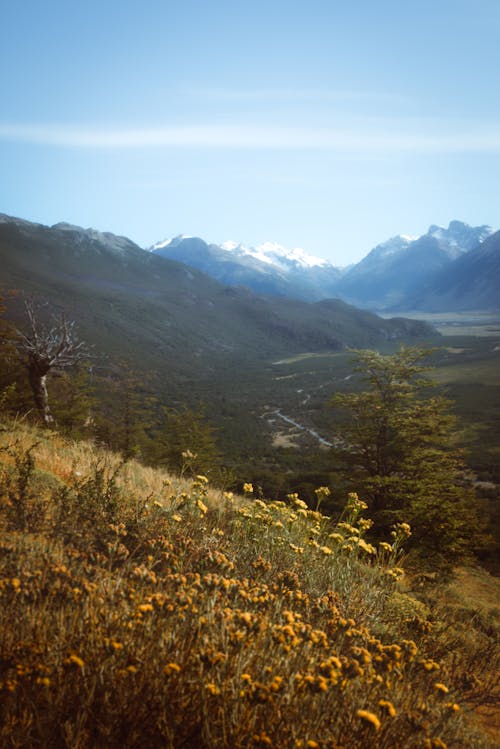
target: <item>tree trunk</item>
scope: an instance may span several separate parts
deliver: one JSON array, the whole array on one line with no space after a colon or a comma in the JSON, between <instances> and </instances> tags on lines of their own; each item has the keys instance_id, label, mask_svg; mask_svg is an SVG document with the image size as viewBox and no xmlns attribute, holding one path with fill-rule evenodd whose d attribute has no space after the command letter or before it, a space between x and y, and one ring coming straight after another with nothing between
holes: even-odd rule
<instances>
[{"instance_id":1,"label":"tree trunk","mask_svg":"<svg viewBox=\"0 0 500 749\"><path fill-rule=\"evenodd\" d=\"M46 426L53 426L55 421L50 409L47 387L46 382L47 370L41 367L35 362L31 362L29 366L29 380L32 390L36 406L39 411Z\"/></svg>"}]
</instances>

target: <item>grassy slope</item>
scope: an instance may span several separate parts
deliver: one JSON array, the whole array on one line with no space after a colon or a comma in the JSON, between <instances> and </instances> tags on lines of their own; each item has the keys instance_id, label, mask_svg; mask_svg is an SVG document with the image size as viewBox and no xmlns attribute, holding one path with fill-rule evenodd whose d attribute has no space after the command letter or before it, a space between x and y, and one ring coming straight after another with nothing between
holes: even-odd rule
<instances>
[{"instance_id":1,"label":"grassy slope","mask_svg":"<svg viewBox=\"0 0 500 749\"><path fill-rule=\"evenodd\" d=\"M117 456L20 425L6 424L0 436L0 519L2 534L0 562L0 740L5 747L110 747L283 747L492 747L492 741L473 730L472 697L484 706L492 690L495 611L478 601L476 618L470 621L470 604L459 596L452 604L444 586L435 594L425 589L420 601L397 581L401 532L390 547L373 550L357 539L363 535L362 505L353 497L340 524L307 509L293 496L288 504L241 500L208 490L203 476L191 483L131 462L121 467Z\"/></svg>"}]
</instances>

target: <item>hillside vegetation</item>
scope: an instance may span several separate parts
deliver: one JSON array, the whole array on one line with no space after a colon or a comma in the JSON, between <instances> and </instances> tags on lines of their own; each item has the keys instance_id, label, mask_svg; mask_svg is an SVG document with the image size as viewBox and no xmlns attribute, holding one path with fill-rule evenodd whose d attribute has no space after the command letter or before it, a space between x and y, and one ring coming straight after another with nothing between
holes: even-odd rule
<instances>
[{"instance_id":1,"label":"hillside vegetation","mask_svg":"<svg viewBox=\"0 0 500 749\"><path fill-rule=\"evenodd\" d=\"M245 485L245 498L210 489L204 475L188 481L122 459L91 444L70 442L56 433L4 420L0 437L0 690L0 745L7 747L168 747L241 749L255 747L355 749L365 747L493 747L494 737L479 729L479 719L494 722L488 711L494 698L496 611L489 601L472 604L438 580L415 596L410 589L419 583L404 575L404 544L412 530L400 522L385 541L373 546L363 538L370 525L362 499L352 492L341 517L331 518L309 508L294 494L285 503L252 499L253 486ZM329 491L319 486L316 493L321 501Z\"/></svg>"}]
</instances>

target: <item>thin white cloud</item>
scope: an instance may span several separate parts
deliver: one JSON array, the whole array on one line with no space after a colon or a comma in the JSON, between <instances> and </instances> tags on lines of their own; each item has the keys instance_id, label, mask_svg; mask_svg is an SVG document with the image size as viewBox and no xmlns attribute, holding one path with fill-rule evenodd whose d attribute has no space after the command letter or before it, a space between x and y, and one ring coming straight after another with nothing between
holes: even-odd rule
<instances>
[{"instance_id":1,"label":"thin white cloud","mask_svg":"<svg viewBox=\"0 0 500 749\"><path fill-rule=\"evenodd\" d=\"M148 128L101 128L58 125L24 125L0 124L0 140L53 147L101 149L180 148L263 149L321 150L369 154L378 153L500 153L500 125L490 126L469 123L467 129L456 128L437 132L422 132L423 128L415 128L414 132L389 122L387 127L372 127L367 120L364 130L357 127L345 128L232 125L209 125Z\"/></svg>"},{"instance_id":2,"label":"thin white cloud","mask_svg":"<svg viewBox=\"0 0 500 749\"><path fill-rule=\"evenodd\" d=\"M307 88L283 88L233 89L210 88L196 89L189 89L186 94L199 98L222 102L243 103L258 103L301 104L313 102L317 104L331 104L351 102L356 103L389 103L407 105L414 103L410 98L379 91L339 89Z\"/></svg>"}]
</instances>

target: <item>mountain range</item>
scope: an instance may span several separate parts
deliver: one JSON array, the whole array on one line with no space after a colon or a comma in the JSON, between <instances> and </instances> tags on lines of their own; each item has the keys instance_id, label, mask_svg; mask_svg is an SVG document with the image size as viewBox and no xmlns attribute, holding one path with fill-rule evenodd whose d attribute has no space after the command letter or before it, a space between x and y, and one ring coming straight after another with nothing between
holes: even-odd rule
<instances>
[{"instance_id":1,"label":"mountain range","mask_svg":"<svg viewBox=\"0 0 500 749\"><path fill-rule=\"evenodd\" d=\"M311 303L282 296L259 295L243 286L226 286L198 270L142 249L127 238L62 223L49 227L0 214L0 290L13 289L49 302L52 312L65 312L77 321L83 337L112 358L122 356L173 381L180 382L197 377L214 377L214 372L229 368L232 362L254 362L309 351L338 351L347 346L370 346L386 341L429 335L430 329L425 323L398 318L387 320L338 300L327 300ZM13 314L21 320L22 304L11 304Z\"/></svg>"},{"instance_id":2,"label":"mountain range","mask_svg":"<svg viewBox=\"0 0 500 749\"><path fill-rule=\"evenodd\" d=\"M23 297L33 297L39 317L47 320L61 312L75 322L78 335L91 348L93 388L103 395L108 414L113 413L114 403L121 398L127 378L132 377L162 405L195 407L204 402L207 416L215 426L223 453L244 461L269 449L270 440L290 425L299 425L312 444L328 433L327 399L352 376L349 347L392 350L395 342L435 344L437 331L427 323L401 316L386 319L337 299L306 301L289 296L257 293L248 286L223 284L196 268L142 248L127 238L62 222L51 227L0 214L0 294L7 302L7 318L22 327L26 324ZM496 298L477 280L485 276L498 279L499 234L490 234L473 250L447 240L450 254L458 255L434 275L435 286L427 286L427 298L413 298L414 307L423 309L443 297L448 305L479 296L493 306ZM290 277L312 272L329 273L328 263L298 252L290 253L276 245L267 245L254 252L239 251L248 264L266 263L271 269L279 263L283 286L290 290ZM378 248L364 262L379 265L411 250L419 240L401 238ZM169 244L191 246L194 258L202 240L183 238ZM347 280L356 267L337 273L337 283ZM443 238L433 236L429 243L443 242Z\"/></svg>"},{"instance_id":3,"label":"mountain range","mask_svg":"<svg viewBox=\"0 0 500 749\"><path fill-rule=\"evenodd\" d=\"M181 235L172 239L159 242L151 248L152 252L163 257L179 261L201 270L222 283L229 285L245 286L260 294L269 294L275 296L287 296L308 301L316 301L335 296L332 291L343 272L327 261L312 256L300 249L288 249L274 242L267 242L253 248L230 241L226 242L221 245L209 244L200 238Z\"/></svg>"},{"instance_id":4,"label":"mountain range","mask_svg":"<svg viewBox=\"0 0 500 749\"><path fill-rule=\"evenodd\" d=\"M156 243L150 250L155 254L182 262L198 269L225 284L246 286L256 292L311 301L329 298L339 298L358 307L379 311L451 311L497 309L500 305L500 277L498 251L499 235L487 226L472 227L455 219L445 228L434 225L421 237L397 236L377 246L355 265L341 269L298 248L290 250L276 243L267 242L254 248L232 242L226 242L220 245L206 243L202 238L181 236ZM469 264L464 257L470 253L473 259Z\"/></svg>"}]
</instances>

